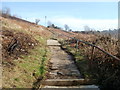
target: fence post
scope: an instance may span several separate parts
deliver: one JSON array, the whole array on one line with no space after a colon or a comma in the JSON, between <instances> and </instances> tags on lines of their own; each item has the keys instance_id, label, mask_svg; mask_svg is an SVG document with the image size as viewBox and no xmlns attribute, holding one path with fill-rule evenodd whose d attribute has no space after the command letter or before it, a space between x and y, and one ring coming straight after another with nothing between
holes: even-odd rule
<instances>
[{"instance_id":1,"label":"fence post","mask_svg":"<svg viewBox=\"0 0 120 90\"><path fill-rule=\"evenodd\" d=\"M91 58L89 59L93 60L94 56L95 47L93 45L92 47Z\"/></svg>"},{"instance_id":2,"label":"fence post","mask_svg":"<svg viewBox=\"0 0 120 90\"><path fill-rule=\"evenodd\" d=\"M90 46L92 47L90 60L90 67L89 67L91 71L93 64L92 66L93 62L94 55L95 47L94 46Z\"/></svg>"},{"instance_id":3,"label":"fence post","mask_svg":"<svg viewBox=\"0 0 120 90\"><path fill-rule=\"evenodd\" d=\"M69 36L67 40L67 45L69 45Z\"/></svg>"},{"instance_id":4,"label":"fence post","mask_svg":"<svg viewBox=\"0 0 120 90\"><path fill-rule=\"evenodd\" d=\"M76 52L78 52L78 45L79 41L77 39L76 46Z\"/></svg>"}]
</instances>

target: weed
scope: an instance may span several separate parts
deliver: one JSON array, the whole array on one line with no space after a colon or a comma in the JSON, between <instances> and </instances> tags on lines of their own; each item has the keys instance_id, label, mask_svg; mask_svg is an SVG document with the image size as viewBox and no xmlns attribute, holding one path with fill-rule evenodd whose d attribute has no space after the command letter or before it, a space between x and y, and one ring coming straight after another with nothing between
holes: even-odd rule
<instances>
[{"instance_id":1,"label":"weed","mask_svg":"<svg viewBox=\"0 0 120 90\"><path fill-rule=\"evenodd\" d=\"M19 78L14 78L15 81L19 82L20 81Z\"/></svg>"}]
</instances>

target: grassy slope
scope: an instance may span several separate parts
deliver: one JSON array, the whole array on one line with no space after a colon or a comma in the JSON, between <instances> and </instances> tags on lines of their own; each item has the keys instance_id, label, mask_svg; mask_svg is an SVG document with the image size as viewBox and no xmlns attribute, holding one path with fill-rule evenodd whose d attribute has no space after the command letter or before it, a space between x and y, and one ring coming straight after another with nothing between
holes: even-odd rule
<instances>
[{"instance_id":1,"label":"grassy slope","mask_svg":"<svg viewBox=\"0 0 120 90\"><path fill-rule=\"evenodd\" d=\"M10 61L14 64L13 65L5 64L3 64L3 87L6 88L10 88L14 87L21 88L31 88L35 86L33 85L37 80L39 77L44 76L44 75L46 71L46 63L48 59L49 53L49 52L46 46L46 41L49 37L50 33L42 26L34 25L24 22L16 20L14 20L7 18L1 18L2 24L3 29L5 30L5 29L9 30L14 33L22 33L30 35L33 39L37 40L38 44L33 47L35 48L32 48L28 47L28 53L26 55L22 54L16 59L17 58L13 58L14 60ZM22 39L23 39L23 37L19 37ZM5 62L4 59L3 62Z\"/></svg>"},{"instance_id":2,"label":"grassy slope","mask_svg":"<svg viewBox=\"0 0 120 90\"><path fill-rule=\"evenodd\" d=\"M83 74L84 78L96 79L96 80L95 84L99 85L101 90L108 90L110 89L115 90L119 90L120 88L120 76L119 78L120 70L120 61L115 60L117 59L111 58L111 57L96 49L94 50L94 54L92 58L92 48L86 45L80 43L78 52L76 52L76 44L74 42L70 45L65 42L64 43L64 38L63 40L63 48L67 49L66 50L74 55L76 63L77 63L78 67L80 70L81 74ZM104 36L97 34L99 35L85 34L81 34L77 35L76 33L76 38L89 42L94 43L101 48L108 52L112 54L112 55L119 56L118 48L118 46L119 48L117 39L112 38L109 36L102 35Z\"/></svg>"}]
</instances>

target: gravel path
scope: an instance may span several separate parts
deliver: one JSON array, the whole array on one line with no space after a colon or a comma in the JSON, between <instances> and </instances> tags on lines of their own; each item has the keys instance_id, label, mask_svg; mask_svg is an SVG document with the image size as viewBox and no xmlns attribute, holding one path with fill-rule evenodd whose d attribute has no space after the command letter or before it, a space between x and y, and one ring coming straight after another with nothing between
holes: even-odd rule
<instances>
[{"instance_id":1,"label":"gravel path","mask_svg":"<svg viewBox=\"0 0 120 90\"><path fill-rule=\"evenodd\" d=\"M57 40L48 40L47 43L49 47L52 54L50 62L51 64L49 75L49 79L76 79L80 78L81 75L80 74L73 60L72 61L72 56L68 55L65 51L61 49L60 44Z\"/></svg>"}]
</instances>

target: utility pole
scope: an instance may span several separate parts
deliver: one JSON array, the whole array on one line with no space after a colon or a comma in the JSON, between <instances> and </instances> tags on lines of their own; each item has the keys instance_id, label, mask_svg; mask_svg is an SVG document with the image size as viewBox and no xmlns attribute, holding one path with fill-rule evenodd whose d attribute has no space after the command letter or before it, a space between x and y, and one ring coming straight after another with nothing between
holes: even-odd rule
<instances>
[{"instance_id":1,"label":"utility pole","mask_svg":"<svg viewBox=\"0 0 120 90\"><path fill-rule=\"evenodd\" d=\"M47 16L45 16L45 25L47 28L46 22Z\"/></svg>"}]
</instances>

